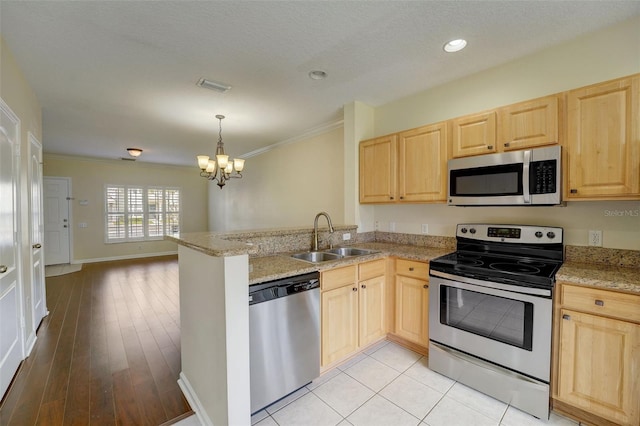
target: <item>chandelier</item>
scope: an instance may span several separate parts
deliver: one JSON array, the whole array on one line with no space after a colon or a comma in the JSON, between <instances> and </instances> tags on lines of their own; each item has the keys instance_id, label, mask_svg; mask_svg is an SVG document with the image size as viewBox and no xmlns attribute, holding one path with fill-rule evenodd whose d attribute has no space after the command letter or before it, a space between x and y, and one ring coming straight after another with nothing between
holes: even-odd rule
<instances>
[{"instance_id":1,"label":"chandelier","mask_svg":"<svg viewBox=\"0 0 640 426\"><path fill-rule=\"evenodd\" d=\"M219 138L217 143L215 159L210 159L210 157L205 155L198 155L197 157L199 168L201 169L200 176L212 181L216 181L221 190L227 181L232 178L242 178L242 173L244 166L245 159L233 159L233 161L229 161L229 156L225 154L221 133L221 121L226 117L221 115L214 116L219 120Z\"/></svg>"}]
</instances>

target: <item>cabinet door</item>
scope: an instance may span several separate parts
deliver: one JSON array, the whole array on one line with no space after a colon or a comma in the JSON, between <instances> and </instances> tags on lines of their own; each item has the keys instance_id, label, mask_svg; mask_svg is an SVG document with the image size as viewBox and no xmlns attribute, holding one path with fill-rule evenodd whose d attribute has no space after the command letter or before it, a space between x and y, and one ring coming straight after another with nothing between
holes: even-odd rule
<instances>
[{"instance_id":1,"label":"cabinet door","mask_svg":"<svg viewBox=\"0 0 640 426\"><path fill-rule=\"evenodd\" d=\"M499 145L505 151L516 150L539 146L555 144L559 143L559 97L555 95L510 105L499 110Z\"/></svg>"},{"instance_id":2,"label":"cabinet door","mask_svg":"<svg viewBox=\"0 0 640 426\"><path fill-rule=\"evenodd\" d=\"M356 351L358 344L358 294L355 282L353 285L346 286L332 290L323 292L321 297L322 305L321 311L322 317L322 365L324 366L343 358L348 355Z\"/></svg>"},{"instance_id":3,"label":"cabinet door","mask_svg":"<svg viewBox=\"0 0 640 426\"><path fill-rule=\"evenodd\" d=\"M414 278L402 276L396 276L396 335L423 346L428 346L428 282Z\"/></svg>"},{"instance_id":4,"label":"cabinet door","mask_svg":"<svg viewBox=\"0 0 640 426\"><path fill-rule=\"evenodd\" d=\"M360 282L359 297L359 346L365 346L379 339L385 335L386 326L385 321L385 277L381 276Z\"/></svg>"},{"instance_id":5,"label":"cabinet door","mask_svg":"<svg viewBox=\"0 0 640 426\"><path fill-rule=\"evenodd\" d=\"M448 154L447 149L447 123L440 123L400 133L399 138L399 200L410 202L423 201L445 201L447 193L446 189L447 165Z\"/></svg>"},{"instance_id":6,"label":"cabinet door","mask_svg":"<svg viewBox=\"0 0 640 426\"><path fill-rule=\"evenodd\" d=\"M453 157L462 157L482 154L493 153L497 151L496 142L496 113L492 111L462 117L452 120L452 153Z\"/></svg>"},{"instance_id":7,"label":"cabinet door","mask_svg":"<svg viewBox=\"0 0 640 426\"><path fill-rule=\"evenodd\" d=\"M558 399L619 424L630 425L638 425L640 421L640 381L638 375L640 368L640 326L626 322L562 309L560 323L560 337L558 383Z\"/></svg>"},{"instance_id":8,"label":"cabinet door","mask_svg":"<svg viewBox=\"0 0 640 426\"><path fill-rule=\"evenodd\" d=\"M589 198L640 198L640 120L639 116L640 92L640 75L570 91L567 100L568 113L567 118L568 135L567 140L567 172L568 182L566 198L570 199Z\"/></svg>"},{"instance_id":9,"label":"cabinet door","mask_svg":"<svg viewBox=\"0 0 640 426\"><path fill-rule=\"evenodd\" d=\"M397 183L396 179L397 147L397 135L392 135L361 142L359 149L359 181L360 203L387 203L396 201L396 191Z\"/></svg>"}]
</instances>

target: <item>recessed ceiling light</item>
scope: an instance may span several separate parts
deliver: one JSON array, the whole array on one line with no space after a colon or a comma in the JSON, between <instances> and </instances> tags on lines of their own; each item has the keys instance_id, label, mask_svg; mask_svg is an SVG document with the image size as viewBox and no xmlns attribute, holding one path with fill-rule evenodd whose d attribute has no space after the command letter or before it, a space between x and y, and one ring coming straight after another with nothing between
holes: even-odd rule
<instances>
[{"instance_id":1,"label":"recessed ceiling light","mask_svg":"<svg viewBox=\"0 0 640 426\"><path fill-rule=\"evenodd\" d=\"M202 78L197 82L197 86L205 88L219 92L224 93L232 88L230 85L223 83L205 79L206 78Z\"/></svg>"},{"instance_id":2,"label":"recessed ceiling light","mask_svg":"<svg viewBox=\"0 0 640 426\"><path fill-rule=\"evenodd\" d=\"M457 52L463 49L467 45L467 41L463 39L456 39L448 42L443 46L444 51L450 53Z\"/></svg>"},{"instance_id":3,"label":"recessed ceiling light","mask_svg":"<svg viewBox=\"0 0 640 426\"><path fill-rule=\"evenodd\" d=\"M324 71L320 70L313 70L308 73L309 77L314 80L322 80L326 78L328 74Z\"/></svg>"}]
</instances>

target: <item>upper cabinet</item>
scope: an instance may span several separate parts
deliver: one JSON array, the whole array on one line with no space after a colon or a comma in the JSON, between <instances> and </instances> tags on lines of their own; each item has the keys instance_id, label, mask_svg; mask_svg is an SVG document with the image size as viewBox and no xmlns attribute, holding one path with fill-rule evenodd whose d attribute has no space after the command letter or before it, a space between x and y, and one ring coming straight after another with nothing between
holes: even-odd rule
<instances>
[{"instance_id":1,"label":"upper cabinet","mask_svg":"<svg viewBox=\"0 0 640 426\"><path fill-rule=\"evenodd\" d=\"M559 142L560 127L559 122L560 103L559 94L515 104L498 109L498 124L499 128L498 143L499 150L507 151L524 149L534 147L555 144Z\"/></svg>"},{"instance_id":2,"label":"upper cabinet","mask_svg":"<svg viewBox=\"0 0 640 426\"><path fill-rule=\"evenodd\" d=\"M444 202L446 198L446 184L448 149L448 124L443 122L366 141L360 142L360 203L436 202Z\"/></svg>"},{"instance_id":3,"label":"upper cabinet","mask_svg":"<svg viewBox=\"0 0 640 426\"><path fill-rule=\"evenodd\" d=\"M361 142L359 148L359 185L360 203L386 203L395 202L396 198L397 184L397 174L396 170L397 164L397 134L377 138L370 140Z\"/></svg>"},{"instance_id":4,"label":"upper cabinet","mask_svg":"<svg viewBox=\"0 0 640 426\"><path fill-rule=\"evenodd\" d=\"M496 115L496 111L490 111L457 118L452 120L452 154L454 158L491 153L496 152L497 132Z\"/></svg>"},{"instance_id":5,"label":"upper cabinet","mask_svg":"<svg viewBox=\"0 0 640 426\"><path fill-rule=\"evenodd\" d=\"M565 152L565 181L567 181L565 199L640 199L640 75L633 76L590 86L570 91L567 98L567 140Z\"/></svg>"},{"instance_id":6,"label":"upper cabinet","mask_svg":"<svg viewBox=\"0 0 640 426\"><path fill-rule=\"evenodd\" d=\"M447 193L446 183L448 154L447 149L447 123L444 122L399 133L399 176L398 180L399 188L398 194L401 201L414 202L445 201Z\"/></svg>"}]
</instances>

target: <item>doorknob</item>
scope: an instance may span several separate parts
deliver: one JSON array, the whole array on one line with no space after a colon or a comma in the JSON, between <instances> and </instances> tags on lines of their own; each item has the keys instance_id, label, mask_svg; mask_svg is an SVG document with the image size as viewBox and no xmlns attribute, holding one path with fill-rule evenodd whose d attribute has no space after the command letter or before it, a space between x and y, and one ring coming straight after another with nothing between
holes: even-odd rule
<instances>
[{"instance_id":1,"label":"doorknob","mask_svg":"<svg viewBox=\"0 0 640 426\"><path fill-rule=\"evenodd\" d=\"M37 249L39 249L43 246L42 245L38 243L33 245L32 244L32 248Z\"/></svg>"},{"instance_id":2,"label":"doorknob","mask_svg":"<svg viewBox=\"0 0 640 426\"><path fill-rule=\"evenodd\" d=\"M3 265L0 265L0 273L4 273L8 270L7 266Z\"/></svg>"},{"instance_id":3,"label":"doorknob","mask_svg":"<svg viewBox=\"0 0 640 426\"><path fill-rule=\"evenodd\" d=\"M62 226L65 228L69 228L68 227L66 224Z\"/></svg>"}]
</instances>

